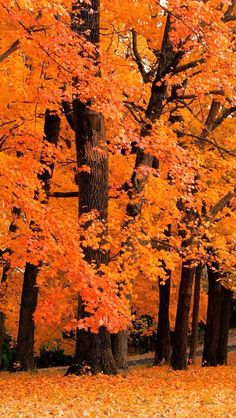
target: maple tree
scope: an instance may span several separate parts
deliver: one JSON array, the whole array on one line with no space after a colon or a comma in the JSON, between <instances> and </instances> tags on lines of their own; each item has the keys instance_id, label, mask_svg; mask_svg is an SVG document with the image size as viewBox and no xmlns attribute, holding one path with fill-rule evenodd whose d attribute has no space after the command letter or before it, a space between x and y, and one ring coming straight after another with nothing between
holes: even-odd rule
<instances>
[{"instance_id":1,"label":"maple tree","mask_svg":"<svg viewBox=\"0 0 236 418\"><path fill-rule=\"evenodd\" d=\"M34 321L33 316L36 309L38 296L37 277L40 266L41 268L40 262L36 265L27 262L25 267L23 283L21 305L20 309L19 326L16 349L15 364L20 364L22 369L34 369ZM52 114L47 109L45 116L44 130L43 147L41 152L40 161L42 163L43 169L38 175L42 185L45 195L41 203L46 205L47 201L47 195L50 189L50 182L54 169L53 154L47 155L48 149L48 145L57 146L60 129L60 119L58 115ZM31 221L30 227L33 232L37 232L40 236L40 226L35 223L35 221ZM38 199L38 192L36 189L34 199Z\"/></svg>"},{"instance_id":2,"label":"maple tree","mask_svg":"<svg viewBox=\"0 0 236 418\"><path fill-rule=\"evenodd\" d=\"M141 1L126 0L122 6L117 2L101 1L70 2L66 0L28 2L21 0L7 5L1 0L0 12L5 22L2 29L0 64L2 69L4 88L1 93L1 186L3 199L0 244L3 269L1 304L2 324L11 295L7 288L15 269L23 270L25 280L30 267L31 285L23 286L31 301L26 323L32 327L22 324L22 312L27 306L22 296L18 348L21 334L30 352L30 361L24 364L25 354L15 356L22 368L33 368L34 320L39 327L45 320L50 324L63 324L67 329L78 328L75 361L89 364L94 373L101 371L110 372L127 366L127 332L132 312L153 313L159 306L156 354L155 364L170 362L170 328L175 328L171 362L174 369L185 369L187 365L187 346L194 275L196 287L192 329L198 325L198 302L201 295L197 271L207 264L209 273L209 299L203 363L213 334L210 315L212 274L219 290L222 319L212 321L218 335L214 355L218 359L206 361L211 365L225 362L230 306L235 266L235 81L232 76L235 70L234 22L235 18L235 1L170 1L165 5L155 0ZM53 121L45 128L48 114L61 119L61 127L54 142L49 139ZM77 319L75 302L79 294L79 313ZM14 207L21 211L17 217L14 212ZM15 287L22 287L15 278Z\"/></svg>"},{"instance_id":3,"label":"maple tree","mask_svg":"<svg viewBox=\"0 0 236 418\"><path fill-rule=\"evenodd\" d=\"M87 103L82 103L79 92L73 100L73 122L74 126L77 156L79 196L79 217L92 211L97 212L95 216L100 222L100 244L98 248L94 248L83 242L83 235L82 238L82 245L85 256L85 260L90 264L95 265L98 275L103 276L102 267L107 265L109 261L109 254L106 245L106 239L108 224L108 160L106 136L103 115L97 112L91 111ZM106 327L105 321L101 320L97 335L89 330L77 330L76 337L76 346L74 362L77 364L76 369L77 373L86 366L91 368L93 373L104 372L108 374L116 374L117 368L115 361L112 354L110 335ZM93 61L98 67L97 71L99 77L99 55L100 21L100 1L96 0L91 3L83 2L78 3L74 2L72 8L72 29L77 32L82 34L88 42L92 43L97 49L93 57ZM81 295L79 295L78 308L78 319L83 319L87 316L85 303ZM87 229L91 226L91 222L87 221L84 225L85 234ZM73 369L74 373L73 365L68 372Z\"/></svg>"}]
</instances>

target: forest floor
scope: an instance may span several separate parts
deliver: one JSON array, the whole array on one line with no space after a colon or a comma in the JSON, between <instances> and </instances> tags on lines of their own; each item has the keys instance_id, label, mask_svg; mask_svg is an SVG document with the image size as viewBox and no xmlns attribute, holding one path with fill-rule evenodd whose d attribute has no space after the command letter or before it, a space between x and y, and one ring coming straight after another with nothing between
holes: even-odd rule
<instances>
[{"instance_id":1,"label":"forest floor","mask_svg":"<svg viewBox=\"0 0 236 418\"><path fill-rule=\"evenodd\" d=\"M0 418L7 418L30 417L34 418L49 417L58 417L73 418L82 417L101 418L108 417L121 418L189 417L193 418L216 417L236 417L236 353L229 353L229 365L215 368L202 368L198 365L189 367L187 371L176 372L165 366L161 367L131 367L127 375L112 377L103 375L78 377L74 376L63 377L63 371L50 369L32 374L28 373L11 374L6 372L0 373Z\"/></svg>"}]
</instances>

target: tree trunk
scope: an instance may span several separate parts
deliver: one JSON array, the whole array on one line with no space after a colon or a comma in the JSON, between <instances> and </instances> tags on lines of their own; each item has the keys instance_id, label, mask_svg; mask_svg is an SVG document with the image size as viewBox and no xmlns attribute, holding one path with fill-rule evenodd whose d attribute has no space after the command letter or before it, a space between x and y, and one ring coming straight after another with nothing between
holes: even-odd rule
<instances>
[{"instance_id":1,"label":"tree trunk","mask_svg":"<svg viewBox=\"0 0 236 418\"><path fill-rule=\"evenodd\" d=\"M174 335L174 339L172 355L172 366L174 370L182 370L187 369L187 353L188 335L189 315L191 303L192 288L195 271L196 269L183 264L182 267L181 279L180 284L178 302L176 319Z\"/></svg>"},{"instance_id":2,"label":"tree trunk","mask_svg":"<svg viewBox=\"0 0 236 418\"><path fill-rule=\"evenodd\" d=\"M79 193L79 217L83 214L95 210L99 213L99 218L105 225L104 240L107 233L108 211L108 166L107 143L105 137L104 119L102 114L90 111L88 107L77 98L73 102L73 128L75 132L75 137L78 168L85 166L89 167L90 172L83 171L79 171L78 175ZM77 330L76 337L76 347L74 361L76 364L71 366L66 374L83 372L81 365L86 368L86 363L91 369L92 373L97 373L101 371L108 374L117 372L117 370L111 349L111 342L110 335L104 327L101 327L97 335L83 330ZM71 28L79 34L84 36L87 41L92 43L97 46L97 53L93 56L94 64L97 65L97 76L100 76L99 59L100 19L100 0L91 0L91 2L75 0L72 5L72 15ZM109 263L109 253L87 247L84 248L85 260L89 263L95 263L99 274L99 265ZM85 315L83 303L79 295L78 304L78 320Z\"/></svg>"},{"instance_id":3,"label":"tree trunk","mask_svg":"<svg viewBox=\"0 0 236 418\"><path fill-rule=\"evenodd\" d=\"M5 320L6 320L4 312L0 312L0 370L2 366L2 363L3 345L6 331L5 326ZM17 225L15 221L19 218L21 211L19 208L14 207L12 210L12 213L15 219L11 222L9 229L9 233L12 233L17 231ZM6 262L3 268L1 280L1 284L6 283L9 271L10 271L11 265L9 261L6 261ZM12 252L9 248L9 254L12 254ZM0 294L0 299L2 296L2 294Z\"/></svg>"},{"instance_id":4,"label":"tree trunk","mask_svg":"<svg viewBox=\"0 0 236 418\"><path fill-rule=\"evenodd\" d=\"M205 333L203 355L202 362L202 366L217 366L217 359L219 339L220 331L221 309L221 285L219 279L219 275L218 271L208 266L208 281L209 285L208 294L208 299L207 320Z\"/></svg>"},{"instance_id":5,"label":"tree trunk","mask_svg":"<svg viewBox=\"0 0 236 418\"><path fill-rule=\"evenodd\" d=\"M173 59L175 55L169 36L171 28L171 17L169 13L167 16L165 28L162 41L161 52L158 66L156 74L152 83L151 93L145 115L148 121L148 123L142 128L141 135L144 137L149 135L152 128L152 124L161 118L165 101L167 97L167 85L164 76L169 72L171 72L172 65L176 66L178 63L178 58L174 63ZM141 148L136 147L137 154L136 157L135 166L132 174L130 183L126 189L130 201L126 207L126 215L134 219L140 215L142 208L142 200L141 195L148 179L148 174L141 176L138 175L138 169L143 166L157 169L159 165L158 159L147 153ZM125 225L127 227L129 222L128 220ZM136 199L138 195L140 195L140 199ZM118 356L121 357L122 353ZM119 347L117 349L118 352Z\"/></svg>"},{"instance_id":6,"label":"tree trunk","mask_svg":"<svg viewBox=\"0 0 236 418\"><path fill-rule=\"evenodd\" d=\"M105 327L100 327L98 334L81 329L77 329L76 338L76 346L74 360L72 366L70 366L65 375L73 374L77 374L77 375L90 373L97 374L102 372L109 375L117 373L117 367L112 353L111 342L111 338L109 333ZM81 298L79 296L78 307L78 319L82 318L86 316Z\"/></svg>"},{"instance_id":7,"label":"tree trunk","mask_svg":"<svg viewBox=\"0 0 236 418\"><path fill-rule=\"evenodd\" d=\"M5 326L5 313L0 311L0 369L1 371L2 363L3 346L5 335L5 331L6 333ZM7 278L7 274L10 268L10 263L8 262L4 265L2 273L1 284L6 282Z\"/></svg>"},{"instance_id":8,"label":"tree trunk","mask_svg":"<svg viewBox=\"0 0 236 418\"><path fill-rule=\"evenodd\" d=\"M231 290L226 288L222 286L221 289L222 296L221 303L221 308L220 329L218 347L217 360L217 364L223 365L227 365L227 356L228 336L229 332L230 320L232 304L232 300L233 294Z\"/></svg>"},{"instance_id":9,"label":"tree trunk","mask_svg":"<svg viewBox=\"0 0 236 418\"><path fill-rule=\"evenodd\" d=\"M79 217L83 214L95 210L98 212L100 220L104 223L105 229L104 237L100 238L106 240L108 216L108 163L107 146L105 136L104 117L99 113L93 112L77 99L73 101L74 115L74 120L76 144L78 167L85 166L89 167L89 172L85 171L79 171L78 179L79 183ZM104 327L100 327L98 334L94 334L88 331L82 330L77 330L76 341L76 349L74 361L76 365L70 367L67 373L83 373L88 365L93 374L101 372L108 374L113 374L117 373L117 367L111 349L111 340L109 332ZM99 268L101 264L107 264L109 261L109 253L105 252L101 249L94 249L90 247L84 247L85 260L89 263L95 263L97 270L100 275ZM83 302L79 296L78 319L83 318L85 314L83 307ZM99 147L103 152L97 151Z\"/></svg>"},{"instance_id":10,"label":"tree trunk","mask_svg":"<svg viewBox=\"0 0 236 418\"><path fill-rule=\"evenodd\" d=\"M38 271L37 267L27 262L25 270L21 300L20 315L18 333L16 351L13 368L16 370L32 370L35 368L34 357L34 332L35 328L33 316L37 305L38 289L36 285L36 280Z\"/></svg>"},{"instance_id":11,"label":"tree trunk","mask_svg":"<svg viewBox=\"0 0 236 418\"><path fill-rule=\"evenodd\" d=\"M74 365L70 366L65 375L74 374L86 374L90 373L95 374L101 373L101 372L109 375L113 375L117 373L117 367L112 354L111 345L111 339L109 333L105 327L100 327L99 332L96 334L89 331L79 330L77 334L76 349L74 361Z\"/></svg>"},{"instance_id":12,"label":"tree trunk","mask_svg":"<svg viewBox=\"0 0 236 418\"><path fill-rule=\"evenodd\" d=\"M198 335L198 329L199 313L200 297L201 281L201 277L202 267L198 266L196 270L195 278L194 293L193 309L192 318L192 327L191 340L190 347L189 360L189 364L195 364L196 358L197 343Z\"/></svg>"},{"instance_id":13,"label":"tree trunk","mask_svg":"<svg viewBox=\"0 0 236 418\"><path fill-rule=\"evenodd\" d=\"M3 312L0 312L0 371L2 367L2 359L3 349L3 345L5 334L5 316Z\"/></svg>"},{"instance_id":14,"label":"tree trunk","mask_svg":"<svg viewBox=\"0 0 236 418\"><path fill-rule=\"evenodd\" d=\"M16 351L13 368L16 370L32 370L35 368L34 359L34 336L35 328L33 315L36 309L38 293L37 278L39 267L30 263L26 263L23 282L23 286L20 309L20 318L19 322L17 343L16 347ZM44 135L43 144L48 142L57 146L60 129L60 119L58 115L54 114L47 110L45 114ZM41 203L46 204L48 200L47 198L50 187L50 182L52 177L54 166L54 162L46 163L44 153L44 148L41 153L40 162L46 165L50 170L45 169L38 176L42 183L42 187L45 192L45 197ZM38 198L36 191L35 198Z\"/></svg>"},{"instance_id":15,"label":"tree trunk","mask_svg":"<svg viewBox=\"0 0 236 418\"><path fill-rule=\"evenodd\" d=\"M169 313L170 288L170 279L169 277L163 285L161 281L163 280L159 279L159 309L158 318L157 339L155 353L154 365L169 364L170 360L171 352L171 340L170 336Z\"/></svg>"},{"instance_id":16,"label":"tree trunk","mask_svg":"<svg viewBox=\"0 0 236 418\"><path fill-rule=\"evenodd\" d=\"M127 356L128 354L128 331L126 330L116 334L112 334L112 349L113 355L117 365L118 369L127 370L128 366Z\"/></svg>"}]
</instances>

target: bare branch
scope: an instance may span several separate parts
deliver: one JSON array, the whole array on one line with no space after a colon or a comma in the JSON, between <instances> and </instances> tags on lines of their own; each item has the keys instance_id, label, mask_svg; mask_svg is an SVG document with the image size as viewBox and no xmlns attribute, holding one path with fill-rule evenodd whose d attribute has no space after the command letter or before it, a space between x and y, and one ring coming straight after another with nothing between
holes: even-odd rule
<instances>
[{"instance_id":1,"label":"bare branch","mask_svg":"<svg viewBox=\"0 0 236 418\"><path fill-rule=\"evenodd\" d=\"M236 192L236 188L232 191L230 191L215 204L211 209L208 216L209 220L211 219L209 218L215 218L217 214L223 210L230 202L233 197L235 196Z\"/></svg>"},{"instance_id":2,"label":"bare branch","mask_svg":"<svg viewBox=\"0 0 236 418\"><path fill-rule=\"evenodd\" d=\"M69 192L56 192L50 193L49 192L48 197L57 198L74 198L74 197L78 198L78 191L73 192L73 191ZM109 199L118 199L120 195L115 195L117 196L109 196ZM0 254L1 256L1 252Z\"/></svg>"},{"instance_id":3,"label":"bare branch","mask_svg":"<svg viewBox=\"0 0 236 418\"><path fill-rule=\"evenodd\" d=\"M72 130L75 130L74 126L73 111L71 105L68 101L62 101L62 107L66 118Z\"/></svg>"},{"instance_id":4,"label":"bare branch","mask_svg":"<svg viewBox=\"0 0 236 418\"><path fill-rule=\"evenodd\" d=\"M199 148L200 146L203 150L205 145L205 140L209 134L211 134L213 131L213 127L216 119L218 115L219 111L221 107L221 103L218 101L214 99L213 98L208 114L205 124L205 125L200 135L199 146Z\"/></svg>"},{"instance_id":5,"label":"bare branch","mask_svg":"<svg viewBox=\"0 0 236 418\"><path fill-rule=\"evenodd\" d=\"M144 83L148 83L150 81L150 77L149 73L146 72L142 60L141 56L138 50L137 39L137 32L133 29L131 30L132 36L132 46L134 57L138 67L140 73L144 82Z\"/></svg>"},{"instance_id":6,"label":"bare branch","mask_svg":"<svg viewBox=\"0 0 236 418\"><path fill-rule=\"evenodd\" d=\"M203 94L206 96L211 95L215 95L224 96L225 94L223 90L211 90L208 92ZM198 97L198 95L194 94L188 94L190 95L186 94L188 95L181 95L177 97L182 100L197 99Z\"/></svg>"},{"instance_id":7,"label":"bare branch","mask_svg":"<svg viewBox=\"0 0 236 418\"><path fill-rule=\"evenodd\" d=\"M177 74L181 72L185 71L189 69L195 68L198 64L204 63L205 61L202 57L201 59L197 59L195 60L178 67L175 69L173 74Z\"/></svg>"},{"instance_id":8,"label":"bare branch","mask_svg":"<svg viewBox=\"0 0 236 418\"><path fill-rule=\"evenodd\" d=\"M223 21L225 22L236 21L236 15L233 15L229 16L225 18L224 19Z\"/></svg>"},{"instance_id":9,"label":"bare branch","mask_svg":"<svg viewBox=\"0 0 236 418\"><path fill-rule=\"evenodd\" d=\"M49 194L49 197L60 198L67 198L78 197L78 191L74 191L76 192L54 192Z\"/></svg>"},{"instance_id":10,"label":"bare branch","mask_svg":"<svg viewBox=\"0 0 236 418\"><path fill-rule=\"evenodd\" d=\"M222 20L224 21L222 22L227 22L231 21L236 20L236 16L232 14L236 5L236 0L232 0L230 5L228 7L226 11Z\"/></svg>"},{"instance_id":11,"label":"bare branch","mask_svg":"<svg viewBox=\"0 0 236 418\"><path fill-rule=\"evenodd\" d=\"M220 155L222 152L228 154L233 157L236 157L236 154L232 152L232 151L225 148L217 144L216 141L212 141L207 138L205 138L204 141L211 144L215 147L220 151ZM188 133L184 133L184 135L190 137L195 138L199 140L201 140L200 136L195 135Z\"/></svg>"},{"instance_id":12,"label":"bare branch","mask_svg":"<svg viewBox=\"0 0 236 418\"><path fill-rule=\"evenodd\" d=\"M212 129L212 131L216 129L219 125L221 125L226 118L235 112L236 112L236 106L233 106L233 107L225 109L224 110L220 116L219 114L219 116L214 122Z\"/></svg>"},{"instance_id":13,"label":"bare branch","mask_svg":"<svg viewBox=\"0 0 236 418\"><path fill-rule=\"evenodd\" d=\"M0 55L0 62L2 62L6 59L13 53L17 50L20 44L20 43L19 39L15 41L4 53Z\"/></svg>"}]
</instances>

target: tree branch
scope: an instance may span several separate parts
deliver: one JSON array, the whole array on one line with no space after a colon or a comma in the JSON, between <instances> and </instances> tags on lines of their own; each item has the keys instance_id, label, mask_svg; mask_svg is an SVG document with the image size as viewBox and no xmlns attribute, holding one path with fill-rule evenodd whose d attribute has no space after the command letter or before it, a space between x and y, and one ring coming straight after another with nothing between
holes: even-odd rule
<instances>
[{"instance_id":1,"label":"tree branch","mask_svg":"<svg viewBox=\"0 0 236 418\"><path fill-rule=\"evenodd\" d=\"M66 118L68 123L72 130L75 130L74 126L73 111L71 105L68 101L62 101L62 106L64 113L64 114Z\"/></svg>"},{"instance_id":2,"label":"tree branch","mask_svg":"<svg viewBox=\"0 0 236 418\"><path fill-rule=\"evenodd\" d=\"M49 194L49 197L60 198L67 198L78 197L78 191L74 191L76 192L54 192Z\"/></svg>"},{"instance_id":3,"label":"tree branch","mask_svg":"<svg viewBox=\"0 0 236 418\"><path fill-rule=\"evenodd\" d=\"M215 204L211 209L207 218L212 219L210 218L215 218L217 214L223 210L229 203L231 199L235 196L236 192L236 188L232 191L230 191Z\"/></svg>"},{"instance_id":4,"label":"tree branch","mask_svg":"<svg viewBox=\"0 0 236 418\"><path fill-rule=\"evenodd\" d=\"M232 0L230 5L228 7L226 11L222 20L224 21L222 22L227 22L231 21L236 20L236 16L232 14L236 5L236 0Z\"/></svg>"},{"instance_id":5,"label":"tree branch","mask_svg":"<svg viewBox=\"0 0 236 418\"><path fill-rule=\"evenodd\" d=\"M176 19L182 22L186 28L187 27L192 33L194 33L201 45L203 46L204 50L207 50L207 48L202 41L201 38L196 30L192 28L186 23L182 17L176 14L163 5L160 1L157 1L157 3L161 9L162 9L167 13Z\"/></svg>"},{"instance_id":6,"label":"tree branch","mask_svg":"<svg viewBox=\"0 0 236 418\"><path fill-rule=\"evenodd\" d=\"M224 110L221 115L220 114L216 120L215 120L213 124L212 131L216 129L226 118L236 111L236 106L233 106L233 107L225 109Z\"/></svg>"},{"instance_id":7,"label":"tree branch","mask_svg":"<svg viewBox=\"0 0 236 418\"><path fill-rule=\"evenodd\" d=\"M198 64L204 63L205 61L202 57L201 59L197 59L195 60L178 67L174 70L173 74L177 74L183 71L185 71L189 69L195 68Z\"/></svg>"},{"instance_id":8,"label":"tree branch","mask_svg":"<svg viewBox=\"0 0 236 418\"><path fill-rule=\"evenodd\" d=\"M137 32L133 29L131 30L132 36L132 46L134 57L138 67L140 73L144 82L144 83L148 83L150 80L150 74L145 71L144 64L143 64L141 56L138 50L137 39Z\"/></svg>"},{"instance_id":9,"label":"tree branch","mask_svg":"<svg viewBox=\"0 0 236 418\"><path fill-rule=\"evenodd\" d=\"M4 61L6 59L13 53L17 50L20 44L20 43L19 39L15 41L4 53L0 55L0 63Z\"/></svg>"},{"instance_id":10,"label":"tree branch","mask_svg":"<svg viewBox=\"0 0 236 418\"><path fill-rule=\"evenodd\" d=\"M211 95L215 95L224 96L225 94L223 90L211 90L208 92L203 94L206 96ZM179 99L184 100L197 99L198 97L198 95L194 94L185 94L187 95L182 95L178 96Z\"/></svg>"},{"instance_id":11,"label":"tree branch","mask_svg":"<svg viewBox=\"0 0 236 418\"><path fill-rule=\"evenodd\" d=\"M77 197L78 199L78 191L74 191L76 192L56 192L50 193L49 192L48 197L57 198L72 198ZM109 196L109 199L118 199L120 195L115 195L117 196ZM1 256L1 251L0 254Z\"/></svg>"},{"instance_id":12,"label":"tree branch","mask_svg":"<svg viewBox=\"0 0 236 418\"><path fill-rule=\"evenodd\" d=\"M225 148L219 145L218 145L216 141L212 141L207 138L206 138L203 140L207 142L208 143L209 143L215 147L220 151L229 155L233 157L236 157L236 154L232 152L232 151ZM194 138L198 140L201 140L201 137L199 136L188 133L184 133L186 136Z\"/></svg>"}]
</instances>

